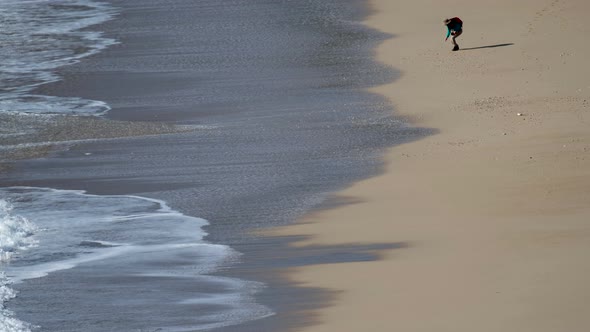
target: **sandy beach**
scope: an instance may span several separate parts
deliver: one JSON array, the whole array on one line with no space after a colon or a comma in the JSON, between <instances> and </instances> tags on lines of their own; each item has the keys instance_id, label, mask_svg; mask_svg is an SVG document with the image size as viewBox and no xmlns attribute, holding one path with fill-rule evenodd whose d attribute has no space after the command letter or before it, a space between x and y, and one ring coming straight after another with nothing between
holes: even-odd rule
<instances>
[{"instance_id":1,"label":"sandy beach","mask_svg":"<svg viewBox=\"0 0 590 332\"><path fill-rule=\"evenodd\" d=\"M307 286L324 288L339 293L334 303L314 313L319 322L303 331L584 331L590 327L589 289L590 265L587 255L590 249L590 80L590 47L587 41L590 24L586 17L590 2L579 0L474 1L458 0L445 1L423 0L408 2L373 0L374 13L366 24L396 36L378 47L377 59L402 71L401 79L371 90L389 98L398 113L414 126L434 128L440 133L389 150L384 157L387 164L382 175L355 184L337 195L357 203L314 213L295 225L277 230L278 234L310 236L296 245L301 247L346 244L404 243L396 249L380 251L379 261L317 265L289 269L294 282ZM464 33L458 40L463 50L451 53L452 44L443 42L446 31L441 20L458 15L464 22Z\"/></svg>"},{"instance_id":2,"label":"sandy beach","mask_svg":"<svg viewBox=\"0 0 590 332\"><path fill-rule=\"evenodd\" d=\"M0 220L19 227L7 228L14 245L1 248L11 262L0 278L0 331L29 331L29 324L45 331L215 330L224 332L295 331L586 331L590 325L589 290L590 206L590 76L587 15L590 3L581 0L463 1L320 0L298 1L108 1L7 2L0 14L6 30L0 37L8 56L0 67L0 137ZM460 52L452 52L442 20L457 15L465 22ZM73 228L68 220L86 221Z\"/></svg>"}]
</instances>

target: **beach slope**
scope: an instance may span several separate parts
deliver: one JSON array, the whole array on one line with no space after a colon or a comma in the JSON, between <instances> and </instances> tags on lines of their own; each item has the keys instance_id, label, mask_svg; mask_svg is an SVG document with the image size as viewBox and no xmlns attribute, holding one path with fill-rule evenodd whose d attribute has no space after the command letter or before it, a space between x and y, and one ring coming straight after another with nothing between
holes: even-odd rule
<instances>
[{"instance_id":1,"label":"beach slope","mask_svg":"<svg viewBox=\"0 0 590 332\"><path fill-rule=\"evenodd\" d=\"M588 42L590 2L582 0L531 0L515 1L451 0L443 2L435 0L398 1L372 0L375 12L366 24L396 36L378 47L377 59L402 71L401 79L373 90L389 98L397 113L414 125L439 129L440 133L394 148L385 153L386 166L382 175L357 183L337 195L358 203L316 212L295 225L278 230L279 234L308 235L298 246L317 246L338 244L405 243L404 248L381 251L377 261L306 266L290 270L293 280L301 285L334 290L339 294L333 303L313 315L320 321L304 331L584 331L590 329L590 288L586 285L590 277L590 134L590 46ZM446 31L443 18L460 16L465 23L459 52L451 52L452 44L443 42Z\"/></svg>"}]
</instances>

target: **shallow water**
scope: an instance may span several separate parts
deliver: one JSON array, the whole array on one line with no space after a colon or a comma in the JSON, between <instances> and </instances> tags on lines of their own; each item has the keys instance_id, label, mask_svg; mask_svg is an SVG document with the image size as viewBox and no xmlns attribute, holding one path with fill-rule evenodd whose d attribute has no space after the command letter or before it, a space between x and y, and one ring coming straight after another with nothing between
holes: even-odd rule
<instances>
[{"instance_id":1,"label":"shallow water","mask_svg":"<svg viewBox=\"0 0 590 332\"><path fill-rule=\"evenodd\" d=\"M54 69L75 63L81 59L97 53L116 42L112 39L103 37L100 32L81 30L87 27L104 22L112 18L115 12L113 8L104 3L88 0L71 0L55 1L29 0L27 1L2 1L0 11L0 56L3 60L0 64L0 111L13 113L58 114L102 114L110 109L104 102L84 99L76 97L59 97L35 94L31 91L37 86L60 79ZM0 124L0 133L6 130Z\"/></svg>"},{"instance_id":2,"label":"shallow water","mask_svg":"<svg viewBox=\"0 0 590 332\"><path fill-rule=\"evenodd\" d=\"M23 187L13 187L0 190L5 208L0 225L3 242L2 255L9 264L3 268L10 283L20 283L29 280L44 284L44 288L35 294L20 292L19 301L42 301L45 311L36 311L33 318L26 312L19 312L19 320L40 322L43 330L69 331L80 328L86 331L98 331L143 328L148 325L149 317L156 312L160 314L152 324L171 331L197 330L230 325L273 314L269 309L255 303L252 296L263 284L239 279L210 275L222 266L238 259L239 254L227 246L213 244L203 240L205 220L184 215L169 208L164 202L135 196L95 196L78 191ZM79 300L75 304L83 307L74 320L66 320L64 316L56 315L54 307L71 307L72 296ZM15 321L8 311L0 319L6 331L20 330L7 327ZM2 292L12 294L9 284L4 284ZM109 280L110 288L102 287ZM76 269L74 276L67 272Z\"/></svg>"}]
</instances>

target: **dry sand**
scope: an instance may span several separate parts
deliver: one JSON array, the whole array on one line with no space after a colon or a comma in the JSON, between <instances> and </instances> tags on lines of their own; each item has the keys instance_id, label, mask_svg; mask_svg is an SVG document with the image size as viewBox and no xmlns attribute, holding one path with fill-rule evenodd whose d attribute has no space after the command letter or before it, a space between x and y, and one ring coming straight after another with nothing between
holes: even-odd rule
<instances>
[{"instance_id":1,"label":"dry sand","mask_svg":"<svg viewBox=\"0 0 590 332\"><path fill-rule=\"evenodd\" d=\"M518 1L452 0L418 0L408 1L374 0L375 13L367 24L397 36L378 47L378 59L403 71L402 79L373 90L391 99L398 114L407 117L413 125L440 129L440 133L390 150L385 157L387 164L384 174L356 184L339 194L361 202L316 213L295 225L277 231L281 234L311 235L310 239L296 245L316 245L405 242L406 248L380 252L382 259L370 262L317 265L290 270L293 280L305 286L325 288L339 292L334 304L315 313L320 322L303 331L590 331L590 91L590 19L590 0L522 0ZM443 43L446 31L442 19L458 15L464 22L464 33L459 40L463 51L451 52L451 42Z\"/></svg>"}]
</instances>

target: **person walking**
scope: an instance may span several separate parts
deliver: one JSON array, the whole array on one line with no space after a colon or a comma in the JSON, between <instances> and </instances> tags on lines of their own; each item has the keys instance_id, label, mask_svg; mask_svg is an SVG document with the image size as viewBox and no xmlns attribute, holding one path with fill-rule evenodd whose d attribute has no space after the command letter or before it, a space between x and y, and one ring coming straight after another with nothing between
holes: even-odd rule
<instances>
[{"instance_id":1,"label":"person walking","mask_svg":"<svg viewBox=\"0 0 590 332\"><path fill-rule=\"evenodd\" d=\"M463 23L462 20L457 17L452 17L454 18L444 20L444 23L448 30L447 35L445 39L445 41L450 37L448 36L452 35L452 41L454 46L452 50L454 51L458 51L459 50L459 46L456 41L456 38L462 34L462 27Z\"/></svg>"}]
</instances>

